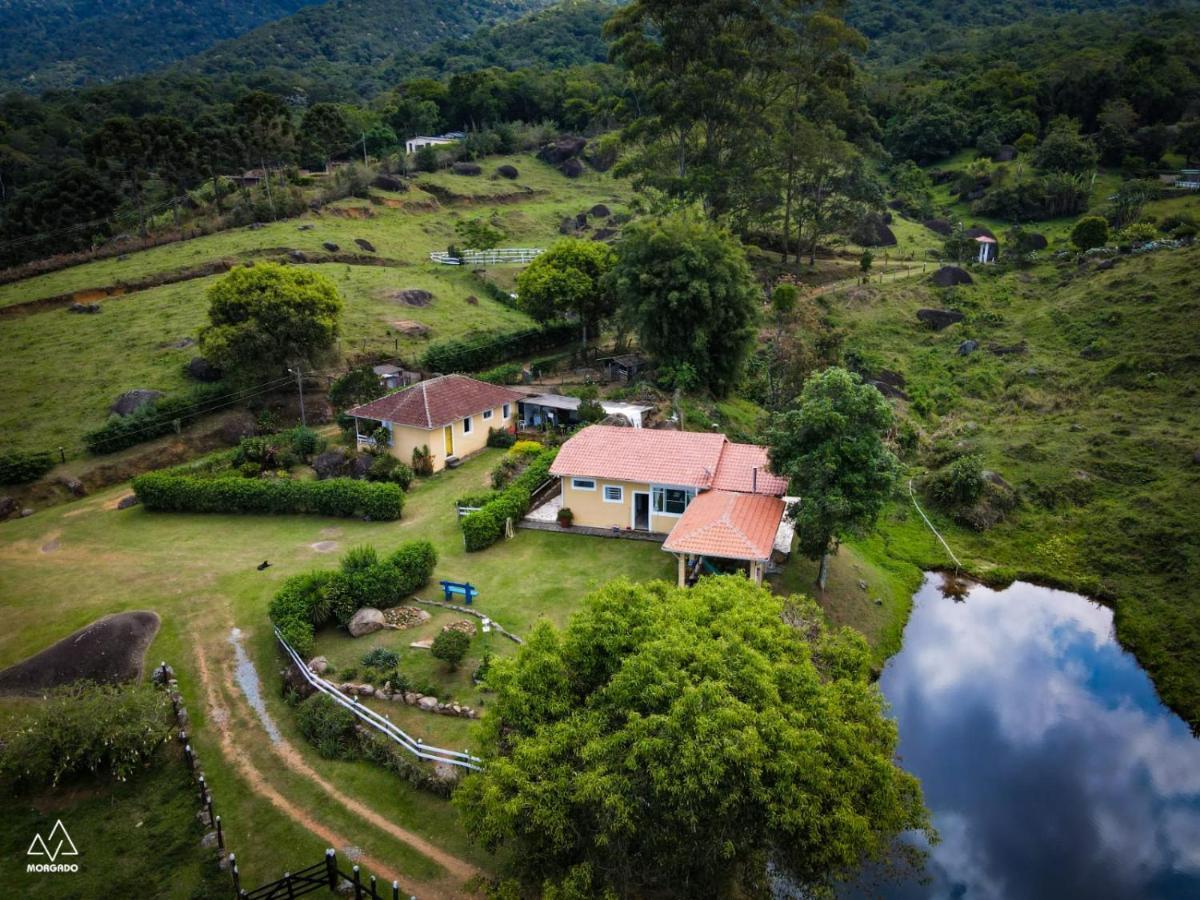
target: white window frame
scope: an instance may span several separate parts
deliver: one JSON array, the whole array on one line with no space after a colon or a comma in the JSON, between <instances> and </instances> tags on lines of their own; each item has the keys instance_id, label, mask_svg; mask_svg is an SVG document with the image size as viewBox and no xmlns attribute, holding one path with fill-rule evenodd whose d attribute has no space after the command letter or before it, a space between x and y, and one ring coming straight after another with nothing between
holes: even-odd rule
<instances>
[{"instance_id":1,"label":"white window frame","mask_svg":"<svg viewBox=\"0 0 1200 900\"><path fill-rule=\"evenodd\" d=\"M511 417L511 407L509 403L504 403L502 409L502 418L506 420Z\"/></svg>"},{"instance_id":2,"label":"white window frame","mask_svg":"<svg viewBox=\"0 0 1200 900\"><path fill-rule=\"evenodd\" d=\"M584 491L595 491L597 484L594 479L582 478L572 478L571 486L573 490Z\"/></svg>"},{"instance_id":3,"label":"white window frame","mask_svg":"<svg viewBox=\"0 0 1200 900\"><path fill-rule=\"evenodd\" d=\"M665 485L652 485L650 490L651 500L651 515L677 518L681 517L696 495L695 489ZM666 491L678 491L683 493L685 497L683 510L677 513L666 510ZM659 498L661 498L661 508L659 508Z\"/></svg>"},{"instance_id":4,"label":"white window frame","mask_svg":"<svg viewBox=\"0 0 1200 900\"><path fill-rule=\"evenodd\" d=\"M486 421L492 419L494 410L488 409L483 411L482 415L482 419Z\"/></svg>"},{"instance_id":5,"label":"white window frame","mask_svg":"<svg viewBox=\"0 0 1200 900\"><path fill-rule=\"evenodd\" d=\"M624 487L621 485L615 485L607 484L603 486L603 499L605 503L624 504ZM616 497L610 500L609 493L610 491L616 491Z\"/></svg>"},{"instance_id":6,"label":"white window frame","mask_svg":"<svg viewBox=\"0 0 1200 900\"><path fill-rule=\"evenodd\" d=\"M464 435L472 433L473 428L472 417L468 416L462 420L462 432Z\"/></svg>"}]
</instances>

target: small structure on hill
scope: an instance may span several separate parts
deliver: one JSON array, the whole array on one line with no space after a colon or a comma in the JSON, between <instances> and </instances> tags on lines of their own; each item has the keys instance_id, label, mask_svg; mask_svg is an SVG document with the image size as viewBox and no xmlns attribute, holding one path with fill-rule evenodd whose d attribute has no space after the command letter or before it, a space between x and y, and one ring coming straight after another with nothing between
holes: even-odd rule
<instances>
[{"instance_id":1,"label":"small structure on hill","mask_svg":"<svg viewBox=\"0 0 1200 900\"><path fill-rule=\"evenodd\" d=\"M983 264L995 262L997 254L998 244L995 238L985 235L978 235L974 239L978 246L978 250L976 261Z\"/></svg>"},{"instance_id":2,"label":"small structure on hill","mask_svg":"<svg viewBox=\"0 0 1200 900\"><path fill-rule=\"evenodd\" d=\"M606 373L610 381L618 381L631 384L648 366L648 362L645 357L635 354L626 354L613 357L606 361Z\"/></svg>"},{"instance_id":3,"label":"small structure on hill","mask_svg":"<svg viewBox=\"0 0 1200 900\"><path fill-rule=\"evenodd\" d=\"M437 136L417 136L406 141L406 153L413 154L427 146L440 146L458 143L465 139L465 134L461 132L448 132Z\"/></svg>"},{"instance_id":4,"label":"small structure on hill","mask_svg":"<svg viewBox=\"0 0 1200 900\"><path fill-rule=\"evenodd\" d=\"M379 379L383 388L392 389L409 386L420 381L420 374L391 364L381 364L373 367L373 371Z\"/></svg>"}]
</instances>

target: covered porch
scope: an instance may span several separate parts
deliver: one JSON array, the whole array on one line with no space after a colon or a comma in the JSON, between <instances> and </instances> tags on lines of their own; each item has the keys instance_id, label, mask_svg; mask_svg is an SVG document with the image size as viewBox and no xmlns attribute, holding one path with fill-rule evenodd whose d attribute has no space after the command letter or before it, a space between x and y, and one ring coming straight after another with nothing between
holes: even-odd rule
<instances>
[{"instance_id":1,"label":"covered porch","mask_svg":"<svg viewBox=\"0 0 1200 900\"><path fill-rule=\"evenodd\" d=\"M780 498L766 495L713 490L699 494L689 505L663 544L663 549L675 555L678 561L678 583L681 588L693 584L702 574L714 574L726 569L741 569L755 584L762 584L784 520L786 505Z\"/></svg>"}]
</instances>

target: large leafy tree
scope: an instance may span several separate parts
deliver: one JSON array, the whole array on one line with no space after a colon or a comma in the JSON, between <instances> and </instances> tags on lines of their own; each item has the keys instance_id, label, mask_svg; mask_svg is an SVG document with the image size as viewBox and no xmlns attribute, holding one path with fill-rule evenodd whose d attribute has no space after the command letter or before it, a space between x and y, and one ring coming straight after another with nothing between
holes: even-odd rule
<instances>
[{"instance_id":1,"label":"large leafy tree","mask_svg":"<svg viewBox=\"0 0 1200 900\"><path fill-rule=\"evenodd\" d=\"M609 282L622 314L636 330L642 347L669 369L691 366L700 385L722 396L737 384L754 338L753 328L763 296L737 239L727 231L695 215L685 212L634 224L626 229Z\"/></svg>"},{"instance_id":2,"label":"large leafy tree","mask_svg":"<svg viewBox=\"0 0 1200 900\"><path fill-rule=\"evenodd\" d=\"M614 581L590 597L563 633L540 623L515 658L494 663L487 682L497 693L484 721L485 770L464 780L454 797L471 835L489 849L507 848L514 875L527 888L549 896L710 897L766 894L768 863L799 887L814 893L829 888L838 874L869 861L887 863L903 830L930 829L918 782L895 763L897 733L878 690L869 680L870 656L865 640L851 629L827 630L820 609L803 597L785 601L739 576L704 578L693 589Z\"/></svg>"},{"instance_id":3,"label":"large leafy tree","mask_svg":"<svg viewBox=\"0 0 1200 900\"><path fill-rule=\"evenodd\" d=\"M893 419L891 410L880 392L843 368L831 367L808 378L794 407L774 417L767 432L771 467L777 473L788 478L792 492L802 497L794 512L800 552L821 562L819 584L824 589L829 554L839 539L864 532L875 522L898 477L899 463L883 441Z\"/></svg>"},{"instance_id":4,"label":"large leafy tree","mask_svg":"<svg viewBox=\"0 0 1200 900\"><path fill-rule=\"evenodd\" d=\"M612 248L601 242L568 238L558 241L534 260L517 278L518 306L538 321L544 322L570 314L576 316L582 325L582 344L586 347L590 325L596 325L611 316L614 310L613 297L605 278L613 266L616 256Z\"/></svg>"},{"instance_id":5,"label":"large leafy tree","mask_svg":"<svg viewBox=\"0 0 1200 900\"><path fill-rule=\"evenodd\" d=\"M277 376L289 365L310 366L322 359L331 349L338 334L342 302L332 281L317 272L261 262L253 267L235 269L208 290L210 324L201 332L200 341L205 357L212 363L239 380L248 381Z\"/></svg>"},{"instance_id":6,"label":"large leafy tree","mask_svg":"<svg viewBox=\"0 0 1200 900\"><path fill-rule=\"evenodd\" d=\"M338 105L331 103L316 103L305 112L300 125L300 136L306 150L315 156L324 169L328 169L329 162L335 154L346 151L352 139L350 124L345 114Z\"/></svg>"}]
</instances>

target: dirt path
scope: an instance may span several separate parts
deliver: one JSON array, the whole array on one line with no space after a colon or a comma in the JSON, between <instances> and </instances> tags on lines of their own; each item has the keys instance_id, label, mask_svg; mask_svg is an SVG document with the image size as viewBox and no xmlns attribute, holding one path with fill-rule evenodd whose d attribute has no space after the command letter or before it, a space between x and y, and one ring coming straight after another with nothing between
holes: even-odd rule
<instances>
[{"instance_id":1,"label":"dirt path","mask_svg":"<svg viewBox=\"0 0 1200 900\"><path fill-rule=\"evenodd\" d=\"M193 632L191 638L210 720L217 728L223 755L237 770L252 791L263 797L292 820L334 847L352 846L354 841L330 829L277 791L246 754L239 752L230 729L228 713L221 701L217 679L211 671L198 635ZM443 867L459 885L480 873L476 867L430 843L419 835L400 827L360 802L344 794L313 770L294 747L285 740L269 744L272 750L289 769L318 786L332 799L354 815L411 847ZM464 891L444 884L417 882L403 875L381 860L364 854L357 862L379 878L399 881L406 893L424 898L451 898L465 895ZM236 698L238 693L233 683L232 673L226 669L219 679L228 695Z\"/></svg>"}]
</instances>

